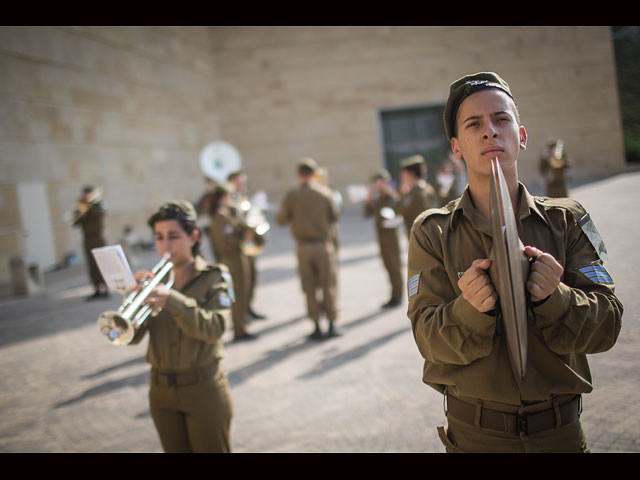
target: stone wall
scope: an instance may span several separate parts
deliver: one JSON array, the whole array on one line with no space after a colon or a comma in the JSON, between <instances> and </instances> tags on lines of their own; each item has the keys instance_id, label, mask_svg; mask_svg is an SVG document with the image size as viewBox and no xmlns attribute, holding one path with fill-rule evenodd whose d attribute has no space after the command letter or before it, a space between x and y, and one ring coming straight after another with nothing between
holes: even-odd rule
<instances>
[{"instance_id":1,"label":"stone wall","mask_svg":"<svg viewBox=\"0 0 640 480\"><path fill-rule=\"evenodd\" d=\"M608 27L246 27L215 28L216 87L220 102L217 108L224 137L241 150L253 189L267 189L276 202L294 181L293 167L299 156L312 156L329 170L331 183L341 189L350 183L365 183L372 171L384 165L379 116L382 109L445 104L450 83L464 74L489 70L498 72L510 85L516 98L529 138L528 149L520 157L521 178L534 190L543 188L537 172L538 158L548 137L561 137L574 164L573 179L580 181L620 172L625 166L611 35Z\"/></svg>"},{"instance_id":2,"label":"stone wall","mask_svg":"<svg viewBox=\"0 0 640 480\"><path fill-rule=\"evenodd\" d=\"M150 236L145 221L154 208L171 197L197 200L205 186L198 162L201 149L214 139L230 142L241 152L251 191L264 190L276 208L286 190L295 185L294 167L300 156L312 156L329 171L330 184L345 194L346 185L366 183L372 171L385 164L379 112L394 108L444 105L450 83L464 74L486 70L497 71L512 86L529 139L528 148L520 157L521 179L534 191L542 189L536 162L548 137L561 136L574 165L572 176L575 182L620 173L625 166L611 34L608 27L0 27L0 280L9 281L9 258L24 252L24 218L18 200L18 187L26 182L40 182L45 188L56 262L61 262L69 251L81 255L81 235L63 219L73 208L84 183L102 186L108 207L107 242L117 243L126 224L140 235Z\"/></svg>"},{"instance_id":3,"label":"stone wall","mask_svg":"<svg viewBox=\"0 0 640 480\"><path fill-rule=\"evenodd\" d=\"M16 247L24 234L15 195L16 186L22 182L45 182L50 203L41 207L50 211L57 261L61 262L68 252L76 252L82 259L81 233L65 222L65 215L72 210L84 183L101 186L108 209L106 236L110 244L118 241L125 225L131 225L143 235L150 236L145 218L162 202L171 197L193 198L205 187L197 159L202 146L220 136L216 113L215 75L211 46L211 31L205 28L131 27L1 27L0 32L0 194L0 246L0 281L7 281L9 257L21 251Z\"/></svg>"}]
</instances>

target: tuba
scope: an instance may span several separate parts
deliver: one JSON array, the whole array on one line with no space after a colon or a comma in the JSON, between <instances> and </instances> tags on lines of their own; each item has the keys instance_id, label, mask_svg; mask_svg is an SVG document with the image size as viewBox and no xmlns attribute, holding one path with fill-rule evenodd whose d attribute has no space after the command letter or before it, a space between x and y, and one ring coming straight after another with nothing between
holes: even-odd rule
<instances>
[{"instance_id":1,"label":"tuba","mask_svg":"<svg viewBox=\"0 0 640 480\"><path fill-rule=\"evenodd\" d=\"M117 311L109 311L102 313L98 319L98 328L108 341L115 345L131 345L139 343L146 332L147 326L146 321L152 310L150 306L143 303L157 285L168 277L166 284L170 288L173 284L173 263L169 261L170 256L168 252L152 270L153 278L146 280L141 287L128 295Z\"/></svg>"}]
</instances>

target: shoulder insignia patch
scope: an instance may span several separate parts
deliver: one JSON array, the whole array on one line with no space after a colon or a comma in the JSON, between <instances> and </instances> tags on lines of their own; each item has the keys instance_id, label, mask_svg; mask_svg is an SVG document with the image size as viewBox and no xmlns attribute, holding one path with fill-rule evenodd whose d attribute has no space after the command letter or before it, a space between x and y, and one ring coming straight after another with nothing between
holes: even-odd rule
<instances>
[{"instance_id":1,"label":"shoulder insignia patch","mask_svg":"<svg viewBox=\"0 0 640 480\"><path fill-rule=\"evenodd\" d=\"M597 265L590 265L578 268L577 270L581 273L587 278L595 283L610 284L614 283L612 279L604 267L596 264Z\"/></svg>"},{"instance_id":2,"label":"shoulder insignia patch","mask_svg":"<svg viewBox=\"0 0 640 480\"><path fill-rule=\"evenodd\" d=\"M587 213L579 219L578 223L582 230L585 234L593 246L600 259L605 263L607 259L607 251L604 243L600 235L595 226L588 213Z\"/></svg>"},{"instance_id":3,"label":"shoulder insignia patch","mask_svg":"<svg viewBox=\"0 0 640 480\"><path fill-rule=\"evenodd\" d=\"M409 298L413 295L418 293L419 282L420 278L420 273L417 274L413 276L414 277L409 278L407 287L408 293Z\"/></svg>"}]
</instances>

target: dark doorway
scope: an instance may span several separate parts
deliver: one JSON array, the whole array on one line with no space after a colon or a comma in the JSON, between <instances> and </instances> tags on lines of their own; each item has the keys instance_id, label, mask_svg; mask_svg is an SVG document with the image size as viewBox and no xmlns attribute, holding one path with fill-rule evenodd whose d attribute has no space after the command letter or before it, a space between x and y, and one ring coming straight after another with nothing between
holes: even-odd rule
<instances>
[{"instance_id":1,"label":"dark doorway","mask_svg":"<svg viewBox=\"0 0 640 480\"><path fill-rule=\"evenodd\" d=\"M444 130L443 121L444 105L437 106L407 107L381 110L380 114L385 163L385 167L389 171L397 187L400 179L400 171L399 162L403 159L416 154L423 155L427 164L427 181L433 185L440 165L447 160L450 149Z\"/></svg>"}]
</instances>

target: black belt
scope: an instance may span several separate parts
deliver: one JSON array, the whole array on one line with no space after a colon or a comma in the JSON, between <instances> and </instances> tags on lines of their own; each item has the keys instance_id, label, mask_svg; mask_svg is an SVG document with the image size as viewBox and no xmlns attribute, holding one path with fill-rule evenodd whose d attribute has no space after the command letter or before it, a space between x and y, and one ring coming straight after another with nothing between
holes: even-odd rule
<instances>
[{"instance_id":1,"label":"black belt","mask_svg":"<svg viewBox=\"0 0 640 480\"><path fill-rule=\"evenodd\" d=\"M471 425L477 425L481 427L505 432L517 435L525 435L537 433L572 423L579 418L581 411L581 395L576 395L576 397L568 402L557 406L557 411L555 406L539 412L523 413L508 413L490 409L480 405L469 404L447 393L446 397L447 405L447 413L455 418ZM476 415L480 417L476 423Z\"/></svg>"},{"instance_id":2,"label":"black belt","mask_svg":"<svg viewBox=\"0 0 640 480\"><path fill-rule=\"evenodd\" d=\"M214 363L214 364L185 372L172 372L170 373L162 372L152 369L151 374L151 378L154 384L160 386L186 386L196 384L209 379L215 375L218 369L218 362Z\"/></svg>"}]
</instances>

